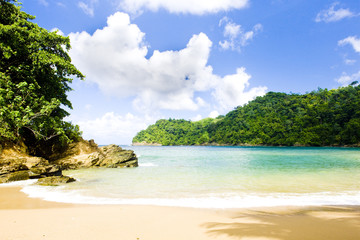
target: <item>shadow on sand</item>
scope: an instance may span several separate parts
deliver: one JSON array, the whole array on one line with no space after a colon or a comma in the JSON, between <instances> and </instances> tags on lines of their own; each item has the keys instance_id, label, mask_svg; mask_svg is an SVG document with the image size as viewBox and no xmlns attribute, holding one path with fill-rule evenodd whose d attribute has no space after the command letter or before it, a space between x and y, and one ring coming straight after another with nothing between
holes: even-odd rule
<instances>
[{"instance_id":1,"label":"shadow on sand","mask_svg":"<svg viewBox=\"0 0 360 240\"><path fill-rule=\"evenodd\" d=\"M322 207L320 208L310 208L299 210L288 210L285 212L273 211L269 210L263 211L250 211L233 216L231 221L226 223L214 222L205 223L203 227L207 228L207 233L212 236L220 237L225 235L234 239L249 240L340 240L360 240L360 207Z\"/></svg>"}]
</instances>

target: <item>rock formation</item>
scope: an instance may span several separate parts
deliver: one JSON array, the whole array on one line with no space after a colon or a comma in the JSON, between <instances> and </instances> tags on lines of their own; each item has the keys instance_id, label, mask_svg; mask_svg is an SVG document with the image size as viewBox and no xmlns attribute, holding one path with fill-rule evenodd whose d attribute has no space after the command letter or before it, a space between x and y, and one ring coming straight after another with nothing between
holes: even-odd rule
<instances>
[{"instance_id":1,"label":"rock formation","mask_svg":"<svg viewBox=\"0 0 360 240\"><path fill-rule=\"evenodd\" d=\"M52 153L46 158L31 156L27 154L27 150L25 145L4 145L0 146L0 183L31 179L40 179L37 184L44 185L55 185L75 181L74 179L62 175L62 170L83 168L96 167L118 168L131 167L138 167L138 159L132 150L124 150L120 147L116 145L112 145L100 147L92 140L89 141L81 140L77 142L69 144L64 151Z\"/></svg>"},{"instance_id":2,"label":"rock formation","mask_svg":"<svg viewBox=\"0 0 360 240\"><path fill-rule=\"evenodd\" d=\"M66 176L54 176L50 177L40 178L37 183L38 185L49 186L57 186L61 184L68 183L76 181L74 178Z\"/></svg>"},{"instance_id":3,"label":"rock formation","mask_svg":"<svg viewBox=\"0 0 360 240\"><path fill-rule=\"evenodd\" d=\"M54 163L62 167L62 169L75 169L85 167L102 167L115 168L134 167L138 167L138 161L136 156L132 150L124 150L120 147L114 144L102 147L98 147L92 140L88 141L82 141L74 144L70 144L67 150L59 157L54 159Z\"/></svg>"}]
</instances>

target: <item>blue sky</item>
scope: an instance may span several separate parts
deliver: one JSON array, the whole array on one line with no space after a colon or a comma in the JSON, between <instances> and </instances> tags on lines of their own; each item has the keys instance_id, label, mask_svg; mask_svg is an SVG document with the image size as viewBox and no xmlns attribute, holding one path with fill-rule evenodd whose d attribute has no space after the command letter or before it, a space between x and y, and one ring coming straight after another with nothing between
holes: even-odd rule
<instances>
[{"instance_id":1,"label":"blue sky","mask_svg":"<svg viewBox=\"0 0 360 240\"><path fill-rule=\"evenodd\" d=\"M58 28L58 33L70 37L72 48L69 53L74 63L86 76L85 82L74 78L69 98L74 105L68 120L80 125L85 139L93 139L100 144L129 144L136 133L161 118L180 118L193 120L225 114L230 110L270 91L304 93L321 88L338 88L360 79L360 0L339 1L275 0L266 1L244 0L44 0L24 1L23 10L36 16L35 22L40 26L52 31Z\"/></svg>"}]
</instances>

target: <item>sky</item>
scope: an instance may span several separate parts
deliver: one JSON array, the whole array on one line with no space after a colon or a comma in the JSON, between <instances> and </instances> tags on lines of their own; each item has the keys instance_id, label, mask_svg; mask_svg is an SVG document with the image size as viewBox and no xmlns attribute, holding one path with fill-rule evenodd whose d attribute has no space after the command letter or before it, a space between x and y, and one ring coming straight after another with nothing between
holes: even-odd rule
<instances>
[{"instance_id":1,"label":"sky","mask_svg":"<svg viewBox=\"0 0 360 240\"><path fill-rule=\"evenodd\" d=\"M86 76L85 80L74 79L68 97L74 106L66 120L79 125L85 139L94 139L99 144L130 144L137 132L161 119L175 118L196 121L204 118L222 115L270 91L301 94L322 88L332 89L347 85L354 81L360 81L360 0L337 1L319 0L310 1L306 0L156 0L22 0L23 11L37 17L33 21L44 28L70 38L72 48L69 53L75 66Z\"/></svg>"}]
</instances>

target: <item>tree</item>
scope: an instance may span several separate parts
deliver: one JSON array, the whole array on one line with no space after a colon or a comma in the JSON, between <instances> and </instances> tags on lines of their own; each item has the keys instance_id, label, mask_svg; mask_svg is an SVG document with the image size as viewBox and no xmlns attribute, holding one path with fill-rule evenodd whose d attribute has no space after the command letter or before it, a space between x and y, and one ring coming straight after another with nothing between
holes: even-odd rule
<instances>
[{"instance_id":1,"label":"tree","mask_svg":"<svg viewBox=\"0 0 360 240\"><path fill-rule=\"evenodd\" d=\"M70 114L63 107L73 108L67 97L67 92L71 90L69 84L74 76L84 80L84 76L72 63L68 52L70 48L70 39L40 27L31 21L36 18L21 10L21 5L15 0L0 0L0 123L0 141L18 141L30 136L38 140L46 141L55 137L62 142L68 142L81 135L78 128L62 120Z\"/></svg>"},{"instance_id":2,"label":"tree","mask_svg":"<svg viewBox=\"0 0 360 240\"><path fill-rule=\"evenodd\" d=\"M265 96L259 97L243 106L238 107L219 119L204 119L197 122L193 122L182 120L160 120L135 136L132 142L154 142L169 145L219 144L236 145L243 144L285 146L301 145L308 146L353 145L360 145L360 85L351 84L348 86L330 90L320 88L316 91L304 95L269 92Z\"/></svg>"}]
</instances>

